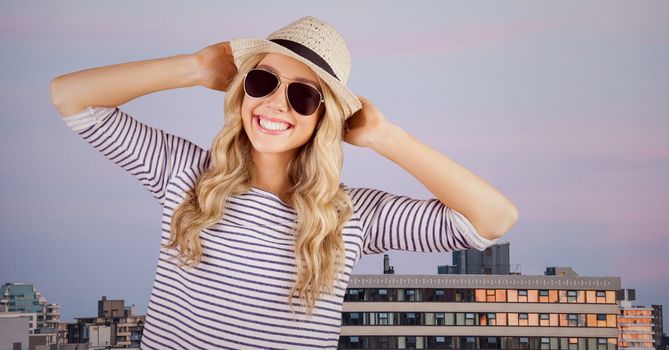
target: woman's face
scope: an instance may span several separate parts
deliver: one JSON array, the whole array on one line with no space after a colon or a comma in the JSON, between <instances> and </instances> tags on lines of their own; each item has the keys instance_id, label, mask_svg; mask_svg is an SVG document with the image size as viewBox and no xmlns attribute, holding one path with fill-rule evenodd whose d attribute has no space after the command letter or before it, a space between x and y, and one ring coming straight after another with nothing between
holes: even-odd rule
<instances>
[{"instance_id":1,"label":"woman's face","mask_svg":"<svg viewBox=\"0 0 669 350\"><path fill-rule=\"evenodd\" d=\"M287 100L286 91L289 82L294 81L307 82L322 92L316 75L306 64L285 55L274 53L269 53L255 66L275 73L281 76L282 83L271 95L259 98L254 98L245 94L241 109L243 121L243 126L253 147L252 152L283 155L292 158L298 149L311 138L324 107L322 103L313 115L304 116L293 110ZM290 126L284 131L266 131L259 124L260 118L265 119L270 118L288 123Z\"/></svg>"}]
</instances>

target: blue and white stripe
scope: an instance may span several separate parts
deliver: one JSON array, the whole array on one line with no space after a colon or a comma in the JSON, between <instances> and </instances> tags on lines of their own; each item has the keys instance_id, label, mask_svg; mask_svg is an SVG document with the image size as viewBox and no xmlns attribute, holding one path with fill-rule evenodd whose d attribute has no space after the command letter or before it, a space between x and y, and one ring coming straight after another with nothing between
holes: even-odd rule
<instances>
[{"instance_id":1,"label":"blue and white stripe","mask_svg":"<svg viewBox=\"0 0 669 350\"><path fill-rule=\"evenodd\" d=\"M142 341L142 349L336 349L340 332L342 302L352 269L362 256L394 250L425 252L443 252L473 248L482 250L496 242L480 236L464 215L443 205L438 199L419 200L370 188L351 188L344 186L354 204L354 214L344 227L343 234L346 250L346 266L336 283L335 296L325 296L316 302L313 318L307 320L304 307L294 297L295 318L291 315L287 300L288 291L295 281L296 273L293 244L297 213L273 193L254 187L248 192L231 199L226 205L225 215L220 221L202 232L203 260L195 268L179 268L175 260L176 252L162 247L151 294ZM158 201L163 208L161 231L163 244L167 242L173 212L198 177L209 165L209 152L187 140L142 123L115 107L100 107L92 106L63 119L67 125L102 154L136 178Z\"/></svg>"}]
</instances>

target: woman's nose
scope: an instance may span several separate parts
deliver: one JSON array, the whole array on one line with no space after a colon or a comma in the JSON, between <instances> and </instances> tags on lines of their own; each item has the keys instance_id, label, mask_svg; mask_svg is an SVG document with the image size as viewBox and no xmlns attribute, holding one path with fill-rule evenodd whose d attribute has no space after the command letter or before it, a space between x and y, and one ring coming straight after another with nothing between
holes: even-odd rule
<instances>
[{"instance_id":1,"label":"woman's nose","mask_svg":"<svg viewBox=\"0 0 669 350\"><path fill-rule=\"evenodd\" d=\"M287 88L287 84L282 82L277 88L271 95L267 97L267 102L268 106L272 109L277 109L281 111L287 111L288 107L288 102L286 98L286 93L285 89Z\"/></svg>"}]
</instances>

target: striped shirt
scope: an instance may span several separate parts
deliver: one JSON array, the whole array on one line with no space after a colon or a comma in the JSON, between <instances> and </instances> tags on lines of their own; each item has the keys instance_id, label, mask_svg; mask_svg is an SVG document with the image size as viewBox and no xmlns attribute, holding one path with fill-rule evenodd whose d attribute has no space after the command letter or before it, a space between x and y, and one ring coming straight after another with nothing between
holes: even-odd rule
<instances>
[{"instance_id":1,"label":"striped shirt","mask_svg":"<svg viewBox=\"0 0 669 350\"><path fill-rule=\"evenodd\" d=\"M483 250L496 242L480 236L463 214L443 205L437 198L419 200L370 188L351 188L342 184L354 203L354 213L343 229L347 262L335 285L335 296L324 295L316 301L312 319L307 318L300 299L294 299L295 317L291 314L287 299L288 293L296 278L293 232L296 226L296 211L273 193L253 186L248 192L231 198L220 221L200 233L204 253L201 261L195 268L180 268L174 260L175 251L161 247L147 312L141 347L147 349L337 349L340 330L343 300L353 267L363 255L383 253L389 250L403 250L419 252L445 252L472 248ZM106 157L137 179L162 206L161 242L165 244L169 240L172 215L198 177L209 166L209 152L187 140L142 123L116 107L100 107L92 106L63 119L70 128Z\"/></svg>"}]
</instances>

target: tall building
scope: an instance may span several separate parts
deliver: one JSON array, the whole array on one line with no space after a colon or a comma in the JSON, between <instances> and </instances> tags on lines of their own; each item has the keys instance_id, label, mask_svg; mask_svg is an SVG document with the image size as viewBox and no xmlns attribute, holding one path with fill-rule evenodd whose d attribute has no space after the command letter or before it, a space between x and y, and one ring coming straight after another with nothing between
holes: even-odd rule
<instances>
[{"instance_id":1,"label":"tall building","mask_svg":"<svg viewBox=\"0 0 669 350\"><path fill-rule=\"evenodd\" d=\"M438 266L438 274L471 274L494 275L508 275L515 271L511 271L510 256L510 242L495 244L482 251L474 249L461 251L452 252L452 265L448 265Z\"/></svg>"},{"instance_id":2,"label":"tall building","mask_svg":"<svg viewBox=\"0 0 669 350\"><path fill-rule=\"evenodd\" d=\"M48 304L46 299L41 294L33 284L25 283L6 283L0 287L0 313L17 313L25 314L30 317L31 313L35 315L35 319L31 321L31 333L45 333L47 329L57 328L57 325L60 319L59 312L59 304Z\"/></svg>"},{"instance_id":3,"label":"tall building","mask_svg":"<svg viewBox=\"0 0 669 350\"><path fill-rule=\"evenodd\" d=\"M664 334L663 327L663 322L662 305L650 305L653 309L654 327L653 331L654 331L655 348L664 350L663 346L663 338Z\"/></svg>"},{"instance_id":4,"label":"tall building","mask_svg":"<svg viewBox=\"0 0 669 350\"><path fill-rule=\"evenodd\" d=\"M653 307L635 306L623 303L620 307L620 314L618 317L618 326L620 330L619 339L619 350L627 349L632 350L655 350L655 343Z\"/></svg>"},{"instance_id":5,"label":"tall building","mask_svg":"<svg viewBox=\"0 0 669 350\"><path fill-rule=\"evenodd\" d=\"M618 336L616 291L620 288L620 277L583 277L566 268L549 268L545 275L528 276L524 275L353 275L344 298L339 348L346 349L546 349L617 350Z\"/></svg>"},{"instance_id":6,"label":"tall building","mask_svg":"<svg viewBox=\"0 0 669 350\"><path fill-rule=\"evenodd\" d=\"M618 301L620 312L618 317L619 337L619 349L640 350L648 350L661 348L663 332L662 329L662 305L653 305L649 307L633 305L635 298L635 289L619 290L619 296L621 300Z\"/></svg>"}]
</instances>

